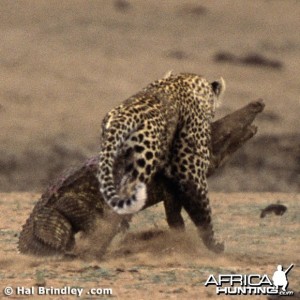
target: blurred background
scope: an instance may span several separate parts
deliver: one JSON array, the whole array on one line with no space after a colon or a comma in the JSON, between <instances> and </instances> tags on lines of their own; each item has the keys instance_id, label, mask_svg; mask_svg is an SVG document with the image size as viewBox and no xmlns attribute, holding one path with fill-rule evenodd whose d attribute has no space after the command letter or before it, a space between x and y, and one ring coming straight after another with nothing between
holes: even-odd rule
<instances>
[{"instance_id":1,"label":"blurred background","mask_svg":"<svg viewBox=\"0 0 300 300\"><path fill-rule=\"evenodd\" d=\"M52 1L44 0L29 1L0 0L0 171L0 191L41 191L66 168L80 163L98 151L101 121L106 112L139 90L150 82L161 77L169 70L176 72L193 72L203 75L209 80L215 80L222 76L227 82L227 91L217 117L223 116L258 98L263 98L267 107L255 122L259 129L257 135L238 152L209 182L211 191L268 191L299 192L300 174L300 34L300 2L296 0L242 1L237 0L181 1L133 1L129 0L101 1Z\"/></svg>"}]
</instances>

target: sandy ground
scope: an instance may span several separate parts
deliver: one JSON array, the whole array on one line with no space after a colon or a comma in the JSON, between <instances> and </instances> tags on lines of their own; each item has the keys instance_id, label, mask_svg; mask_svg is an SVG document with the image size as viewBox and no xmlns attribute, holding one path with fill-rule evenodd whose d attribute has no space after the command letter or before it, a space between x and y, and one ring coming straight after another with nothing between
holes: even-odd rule
<instances>
[{"instance_id":1,"label":"sandy ground","mask_svg":"<svg viewBox=\"0 0 300 300\"><path fill-rule=\"evenodd\" d=\"M218 1L128 1L124 0L108 1L22 1L0 0L0 68L1 72L0 89L0 191L40 191L65 168L84 159L98 151L101 119L108 110L136 92L150 82L162 76L169 70L200 73L212 80L223 76L227 83L227 91L218 117L228 113L253 100L263 98L266 104L265 113L258 118L259 133L210 183L213 191L266 191L299 192L300 157L299 106L300 35L296 29L300 27L300 5L298 1ZM255 54L270 60L278 61L281 68L266 66L262 62L257 65L219 61L214 57L225 52L240 57Z\"/></svg>"},{"instance_id":2,"label":"sandy ground","mask_svg":"<svg viewBox=\"0 0 300 300\"><path fill-rule=\"evenodd\" d=\"M291 263L295 264L288 277L290 284L288 289L298 291L300 286L300 204L300 195L279 193L215 193L211 195L215 229L218 239L225 241L226 251L221 255L216 255L207 250L199 239L191 222L185 217L187 226L185 234L168 231L161 204L140 213L133 220L129 231L116 237L102 261L96 261L93 257L105 233L102 228L97 228L98 239L78 239L77 244L81 258L70 261L66 260L37 258L25 256L17 253L16 249L17 237L22 225L30 212L38 195L31 193L1 193L0 197L2 213L0 224L0 266L1 290L7 286L13 287L14 295L9 299L20 299L15 294L17 286L30 287L39 285L47 287L61 288L65 286L74 287L83 287L86 294L90 288L112 288L114 296L101 296L100 299L231 299L231 296L216 295L214 286L205 287L204 284L210 274L216 275L223 274L266 274L271 277L279 264L287 268ZM289 207L283 216L269 215L261 220L260 212L267 204L279 202ZM26 299L74 299L76 296L40 296L34 295ZM266 295L258 297L245 295L245 299L266 299ZM85 294L82 299L96 299Z\"/></svg>"},{"instance_id":3,"label":"sandy ground","mask_svg":"<svg viewBox=\"0 0 300 300\"><path fill-rule=\"evenodd\" d=\"M99 299L182 299L229 298L215 295L214 288L203 285L209 274L232 273L255 273L272 275L278 263L286 267L292 263L296 265L289 275L291 289L300 290L299 224L300 140L299 120L300 54L300 1L223 0L197 1L128 1L124 0L106 1L57 1L35 0L22 1L0 0L0 146L0 192L13 192L0 194L0 271L1 287L46 285L56 287L69 286L89 288L113 288L113 296L103 296ZM223 104L216 117L222 116L258 98L263 98L266 104L265 112L257 118L258 134L218 172L211 178L209 183L214 211L214 220L218 236L226 242L226 253L217 257L203 247L190 223L187 236L168 232L161 207L146 211L135 218L129 233L116 239L103 261L91 260L91 253L97 249L97 242L79 240L78 246L83 254L82 258L74 261L48 261L25 257L16 253L17 236L40 193L62 170L82 161L98 151L101 119L108 110L136 92L150 82L164 75L169 70L200 73L212 81L222 76L227 81L227 89ZM279 201L288 206L288 212L281 217L271 215L264 219L259 218L260 208ZM74 299L74 296L50 296L45 299ZM105 234L99 227L99 236ZM152 235L144 234L151 229ZM40 298L35 295L26 299ZM86 294L84 299L92 298ZM9 299L19 298L14 295Z\"/></svg>"}]
</instances>

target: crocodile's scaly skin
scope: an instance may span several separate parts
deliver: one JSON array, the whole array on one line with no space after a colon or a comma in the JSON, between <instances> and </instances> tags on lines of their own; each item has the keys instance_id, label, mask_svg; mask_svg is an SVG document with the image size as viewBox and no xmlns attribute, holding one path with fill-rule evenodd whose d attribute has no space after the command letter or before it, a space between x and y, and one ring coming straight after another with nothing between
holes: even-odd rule
<instances>
[{"instance_id":1,"label":"crocodile's scaly skin","mask_svg":"<svg viewBox=\"0 0 300 300\"><path fill-rule=\"evenodd\" d=\"M78 232L87 232L95 228L95 222L98 216L112 224L111 233L103 232L103 243L99 249L98 258L102 256L113 238L118 231L128 228L129 216L120 216L114 212L105 202L99 190L99 183L96 176L98 168L99 156L94 156L87 160L80 166L66 171L51 185L47 189L42 195L35 205L29 217L26 221L19 236L18 249L21 253L42 256L53 256L71 254L75 243L74 235ZM159 173L149 186L153 191L149 196L149 201L147 207L152 205L170 196L164 187L164 177ZM115 175L117 185L123 175L121 170L124 169L124 158L121 153L116 163ZM172 222L168 222L172 228Z\"/></svg>"},{"instance_id":2,"label":"crocodile's scaly skin","mask_svg":"<svg viewBox=\"0 0 300 300\"><path fill-rule=\"evenodd\" d=\"M80 167L66 173L55 183L47 189L35 206L30 216L24 225L20 235L18 247L21 253L41 255L49 255L64 254L74 246L74 234L80 230L87 231L91 228L96 216L104 217L108 216L111 221L111 212L99 191L99 186L97 176L98 164L99 160L97 156L88 160ZM212 156L208 175L212 174L224 161L256 133L257 129L252 123L258 113L264 109L264 103L260 100L251 103L231 114L213 123ZM157 173L146 189L151 192L148 196L146 208L163 200L165 205L167 221L170 227L182 229L184 225L181 210L182 202L178 203L178 198L190 197L194 195L183 195L176 191L176 185L162 173ZM117 169L116 178L123 178L120 170L124 169L124 158L120 154L120 159L117 163ZM194 213L193 207L186 207L192 220L196 225L201 215ZM119 220L119 225L123 222Z\"/></svg>"},{"instance_id":3,"label":"crocodile's scaly skin","mask_svg":"<svg viewBox=\"0 0 300 300\"><path fill-rule=\"evenodd\" d=\"M95 176L98 162L98 157L96 156L86 161L81 167L66 172L54 183L43 194L36 204L31 214L24 225L20 234L18 248L21 253L40 255L52 255L63 254L72 249L74 245L74 234L80 231L86 232L92 227L97 215L103 217L106 211L110 210L104 202L99 190L98 180Z\"/></svg>"},{"instance_id":4,"label":"crocodile's scaly skin","mask_svg":"<svg viewBox=\"0 0 300 300\"><path fill-rule=\"evenodd\" d=\"M103 254L112 239L118 231L128 227L128 218L119 215L113 212L110 207L106 204L99 190L99 184L96 176L98 168L99 156L94 156L86 161L80 167L67 171L43 193L23 227L19 239L18 248L21 253L45 256L71 254L74 246L74 235L80 231L87 232L94 228L95 221L97 217L108 220L110 223L114 222L111 234L107 235L103 244L99 250L99 258ZM169 205L165 205L166 209L167 220L170 227L177 228L184 225L179 209L177 212L173 207L174 205L172 199L174 195L168 184L169 180L162 173L158 173L147 187L152 191L148 196L148 201L145 208L163 200ZM121 154L117 162L118 168L115 168L115 176L117 183L122 177L121 169L125 161ZM178 225L178 219L181 221Z\"/></svg>"}]
</instances>

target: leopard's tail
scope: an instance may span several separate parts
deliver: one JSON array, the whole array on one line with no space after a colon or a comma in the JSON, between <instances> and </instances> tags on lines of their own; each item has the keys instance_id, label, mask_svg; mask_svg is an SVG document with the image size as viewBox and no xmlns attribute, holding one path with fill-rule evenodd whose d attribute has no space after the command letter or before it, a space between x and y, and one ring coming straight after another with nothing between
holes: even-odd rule
<instances>
[{"instance_id":1,"label":"leopard's tail","mask_svg":"<svg viewBox=\"0 0 300 300\"><path fill-rule=\"evenodd\" d=\"M146 202L147 196L146 184L142 182L138 181L132 193L129 197L123 198L118 195L115 184L114 177L114 167L117 156L125 140L135 129L135 124L130 124L126 123L126 131L115 134L120 130L114 129L114 124L110 124L105 133L105 138L102 144L99 157L99 167L97 176L99 181L100 191L107 204L115 211L119 214L132 214L142 209Z\"/></svg>"}]
</instances>

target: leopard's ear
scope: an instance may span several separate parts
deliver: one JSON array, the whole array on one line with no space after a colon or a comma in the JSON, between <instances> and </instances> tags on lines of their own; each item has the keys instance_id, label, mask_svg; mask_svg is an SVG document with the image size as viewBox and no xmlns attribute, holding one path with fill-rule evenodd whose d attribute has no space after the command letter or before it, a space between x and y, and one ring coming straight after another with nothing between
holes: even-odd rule
<instances>
[{"instance_id":1,"label":"leopard's ear","mask_svg":"<svg viewBox=\"0 0 300 300\"><path fill-rule=\"evenodd\" d=\"M163 77L164 79L168 79L173 73L173 70L170 70L166 73L165 74Z\"/></svg>"},{"instance_id":2,"label":"leopard's ear","mask_svg":"<svg viewBox=\"0 0 300 300\"><path fill-rule=\"evenodd\" d=\"M222 77L218 80L220 81L215 81L211 83L212 88L214 93L219 99L220 96L221 98L224 93L226 89L226 85L225 81Z\"/></svg>"}]
</instances>

